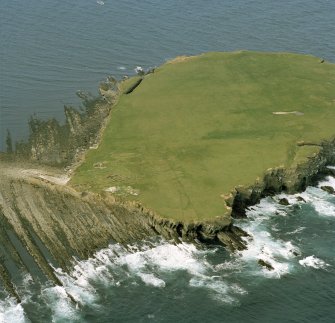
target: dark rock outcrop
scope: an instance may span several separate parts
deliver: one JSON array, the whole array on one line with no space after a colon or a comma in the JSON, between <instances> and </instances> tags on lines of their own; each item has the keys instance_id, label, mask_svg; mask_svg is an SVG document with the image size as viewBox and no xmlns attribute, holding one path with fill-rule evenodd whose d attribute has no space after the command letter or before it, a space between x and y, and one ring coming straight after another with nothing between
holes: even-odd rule
<instances>
[{"instance_id":1,"label":"dark rock outcrop","mask_svg":"<svg viewBox=\"0 0 335 323\"><path fill-rule=\"evenodd\" d=\"M278 203L281 205L286 206L290 205L290 204L287 198L284 198L280 199Z\"/></svg>"},{"instance_id":2,"label":"dark rock outcrop","mask_svg":"<svg viewBox=\"0 0 335 323\"><path fill-rule=\"evenodd\" d=\"M306 203L306 201L303 197L299 196L296 197L297 201Z\"/></svg>"},{"instance_id":3,"label":"dark rock outcrop","mask_svg":"<svg viewBox=\"0 0 335 323\"><path fill-rule=\"evenodd\" d=\"M60 124L56 119L52 119L44 121L36 117L32 117L29 122L30 133L27 142L23 141L16 143L16 148L12 155L19 160L28 160L40 163L40 164L58 166L68 166L79 160L81 155L90 147L96 145L107 122L112 107L117 100L119 92L117 83L115 79L109 77L106 82L101 83L99 89L100 95L96 97L80 91L76 93L82 99L82 105L80 110L67 106L64 107L65 119L65 124Z\"/></svg>"},{"instance_id":4,"label":"dark rock outcrop","mask_svg":"<svg viewBox=\"0 0 335 323\"><path fill-rule=\"evenodd\" d=\"M271 264L267 262L262 259L259 259L258 262L259 265L265 268L270 271L274 270L274 268Z\"/></svg>"},{"instance_id":5,"label":"dark rock outcrop","mask_svg":"<svg viewBox=\"0 0 335 323\"><path fill-rule=\"evenodd\" d=\"M333 187L329 186L321 186L320 188L324 191L330 194L335 194L335 191Z\"/></svg>"}]
</instances>

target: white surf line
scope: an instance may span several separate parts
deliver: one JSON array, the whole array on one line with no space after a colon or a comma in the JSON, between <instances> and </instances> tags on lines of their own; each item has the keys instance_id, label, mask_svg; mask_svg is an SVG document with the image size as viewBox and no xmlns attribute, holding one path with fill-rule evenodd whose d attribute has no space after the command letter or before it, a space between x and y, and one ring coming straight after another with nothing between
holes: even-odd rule
<instances>
[{"instance_id":1,"label":"white surf line","mask_svg":"<svg viewBox=\"0 0 335 323\"><path fill-rule=\"evenodd\" d=\"M335 204L326 200L334 196L320 189L321 186L331 186L335 188L335 178L329 175L326 179L318 183L318 187L308 187L305 192L289 195L283 193L270 198L262 199L258 205L251 207L247 214L249 221L246 221L241 227L250 234L253 238L246 238L248 245L248 249L241 252L242 259L249 261L255 261L260 258L272 266L274 270L263 270L266 275L270 275L272 272L279 277L283 274L288 273L290 264L286 261L300 254L300 250L289 241L285 241L273 238L266 225L267 220L275 216L286 216L286 210L289 210L292 206L307 203L314 208L315 212L321 216L335 216ZM325 268L330 265L318 258L314 255L298 260L300 266L318 268L316 269ZM305 227L299 227L286 235L298 234L307 228ZM281 198L286 198L291 205L283 206L278 203Z\"/></svg>"},{"instance_id":2,"label":"white surf line","mask_svg":"<svg viewBox=\"0 0 335 323\"><path fill-rule=\"evenodd\" d=\"M64 287L58 286L51 287L45 288L42 290L42 297L46 300L46 304L52 312L52 322L71 322L71 321L75 322L78 318L77 308L75 308L68 297L67 292Z\"/></svg>"},{"instance_id":3,"label":"white surf line","mask_svg":"<svg viewBox=\"0 0 335 323\"><path fill-rule=\"evenodd\" d=\"M141 245L130 245L126 248L118 244L113 244L106 248L99 251L90 259L76 262L73 270L69 275L65 273L60 269L56 269L55 272L63 284L66 291L77 301L82 304L94 304L98 301L97 296L97 292L93 286L98 282L102 282L104 286L109 287L120 288L125 285L136 283L136 279L140 279L143 284L155 288L166 288L166 279L170 276L170 272L185 271L190 275L189 281L182 282L192 287L208 289L210 297L227 303L238 302L236 296L248 293L242 287L235 283L228 282L224 272L226 268L213 266L206 260L206 256L213 253L213 250L201 250L196 248L194 244L184 243L176 245L168 242L162 239L158 242Z\"/></svg>"},{"instance_id":4,"label":"white surf line","mask_svg":"<svg viewBox=\"0 0 335 323\"><path fill-rule=\"evenodd\" d=\"M335 217L335 207L334 203L330 202L329 199L333 199L335 197L334 196L328 193L317 187L308 187L305 192L303 192L299 195L308 203L312 206L317 213L319 215L323 217ZM331 185L331 183L329 182L322 182L327 185Z\"/></svg>"}]
</instances>

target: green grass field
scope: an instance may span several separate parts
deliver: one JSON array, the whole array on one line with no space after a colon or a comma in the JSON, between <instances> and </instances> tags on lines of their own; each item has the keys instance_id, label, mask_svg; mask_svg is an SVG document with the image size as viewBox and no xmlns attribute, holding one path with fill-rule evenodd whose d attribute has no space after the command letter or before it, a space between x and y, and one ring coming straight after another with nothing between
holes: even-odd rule
<instances>
[{"instance_id":1,"label":"green grass field","mask_svg":"<svg viewBox=\"0 0 335 323\"><path fill-rule=\"evenodd\" d=\"M122 199L139 201L162 216L187 222L210 220L228 214L222 196L228 193L236 186L253 184L257 177L261 177L268 168L282 165L288 167L299 158L308 156L308 150L297 146L297 142L303 140L317 143L324 139L332 138L335 134L335 65L326 62L322 63L315 57L283 53L243 52L230 53L209 53L183 60L167 63L148 75L133 93L121 96L112 113L111 119L98 149L89 151L84 162L75 172L71 184L79 190L101 191L109 188ZM298 111L298 114L273 114L273 112L287 112Z\"/></svg>"}]
</instances>

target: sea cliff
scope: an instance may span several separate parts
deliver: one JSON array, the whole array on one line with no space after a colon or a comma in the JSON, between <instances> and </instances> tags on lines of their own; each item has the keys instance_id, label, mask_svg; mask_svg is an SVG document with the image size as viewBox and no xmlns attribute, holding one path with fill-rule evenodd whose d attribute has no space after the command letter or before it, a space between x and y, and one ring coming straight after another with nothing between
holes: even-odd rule
<instances>
[{"instance_id":1,"label":"sea cliff","mask_svg":"<svg viewBox=\"0 0 335 323\"><path fill-rule=\"evenodd\" d=\"M15 152L0 156L0 204L1 256L0 277L3 286L19 300L15 287L15 279L22 270L61 285L53 268L71 269L73 257L84 260L111 242L127 243L159 234L178 243L180 239L197 243L221 243L231 251L246 249L245 232L234 225L233 218L244 217L246 208L259 202L260 198L281 192L294 193L302 191L315 180L316 176L327 173L327 165L335 163L335 133L333 128L335 117L335 67L314 57L291 54L279 54L238 52L234 53L210 53L196 57L176 59L149 73L118 83L112 78L101 84L98 98L89 98L82 93L84 111L65 107L66 122L63 126L54 120L48 121L30 120L31 134L27 142L17 143Z\"/></svg>"}]
</instances>

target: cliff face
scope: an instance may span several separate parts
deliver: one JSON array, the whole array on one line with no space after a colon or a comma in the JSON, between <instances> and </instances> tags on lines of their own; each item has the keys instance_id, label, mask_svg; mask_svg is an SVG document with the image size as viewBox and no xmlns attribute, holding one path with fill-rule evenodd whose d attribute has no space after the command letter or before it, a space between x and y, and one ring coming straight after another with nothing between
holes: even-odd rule
<instances>
[{"instance_id":1,"label":"cliff face","mask_svg":"<svg viewBox=\"0 0 335 323\"><path fill-rule=\"evenodd\" d=\"M235 188L230 195L225 197L226 204L231 208L231 213L232 217L241 217L245 216L246 208L259 202L261 198L281 192L294 193L304 191L308 185L312 185L314 183L316 176L323 173L327 175L328 171L327 166L335 163L335 139L328 141L324 141L318 144L304 143L299 143L297 153L292 161L291 166L286 168L282 167L272 168L267 170L263 178L256 181L254 185L247 187L241 185Z\"/></svg>"},{"instance_id":2,"label":"cliff face","mask_svg":"<svg viewBox=\"0 0 335 323\"><path fill-rule=\"evenodd\" d=\"M247 247L242 238L246 233L232 224L232 218L208 222L183 222L162 218L138 203L119 202L109 193L101 195L88 192L78 192L65 185L68 179L57 169L35 169L21 168L12 164L0 163L0 173L0 283L8 292L19 300L14 284L15 278L22 271L31 273L31 277L38 277L61 284L54 272L53 267L60 267L66 270L70 268L73 257L84 259L90 257L97 249L107 246L111 241L123 243L142 239L159 234L169 239L206 242L223 244L230 250L240 250ZM304 190L320 172L326 171L326 165L335 163L335 140L318 145L305 147L302 149L314 149L314 155L308 158L296 159L288 169L283 168L269 169L261 180L249 187L238 186L225 201L231 208L233 218L244 216L247 207L258 202L262 197L284 191L291 193Z\"/></svg>"}]
</instances>

